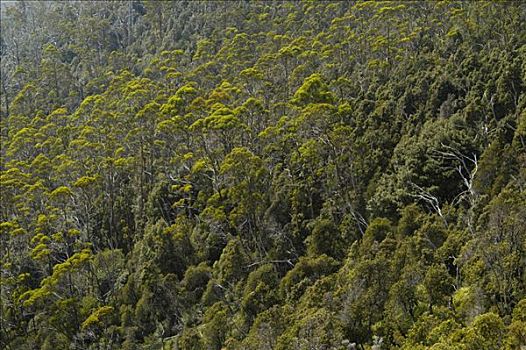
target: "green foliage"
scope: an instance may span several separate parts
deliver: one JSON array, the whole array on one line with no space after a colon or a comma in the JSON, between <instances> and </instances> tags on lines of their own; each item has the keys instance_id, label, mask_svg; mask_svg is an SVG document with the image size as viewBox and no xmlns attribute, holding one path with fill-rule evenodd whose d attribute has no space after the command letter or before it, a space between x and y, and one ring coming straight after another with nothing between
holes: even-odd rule
<instances>
[{"instance_id":1,"label":"green foliage","mask_svg":"<svg viewBox=\"0 0 526 350\"><path fill-rule=\"evenodd\" d=\"M276 349L286 349L291 348L298 349L302 349L316 348L326 346L337 349L342 348L344 338L340 322L335 316L325 309L322 308L317 310L309 310L300 316L302 317L296 321L293 326L289 327L277 340Z\"/></svg>"},{"instance_id":2,"label":"green foliage","mask_svg":"<svg viewBox=\"0 0 526 350\"><path fill-rule=\"evenodd\" d=\"M326 219L323 219L312 224L312 231L306 240L307 248L307 253L312 256L326 255L340 260L344 254L344 241L338 229L333 222Z\"/></svg>"},{"instance_id":3,"label":"green foliage","mask_svg":"<svg viewBox=\"0 0 526 350\"><path fill-rule=\"evenodd\" d=\"M526 342L526 299L522 299L522 300L518 302L513 311L512 323L509 323L507 336L505 341L506 349L511 349L523 346Z\"/></svg>"},{"instance_id":4,"label":"green foliage","mask_svg":"<svg viewBox=\"0 0 526 350\"><path fill-rule=\"evenodd\" d=\"M224 249L219 260L214 265L214 269L217 273L218 280L222 283L234 283L242 279L245 275L247 259L240 241L239 239L231 239Z\"/></svg>"},{"instance_id":5,"label":"green foliage","mask_svg":"<svg viewBox=\"0 0 526 350\"><path fill-rule=\"evenodd\" d=\"M281 281L279 286L281 294L290 301L298 300L301 296L307 287L321 277L332 273L336 271L338 266L338 262L332 258L326 255L322 255L317 257L302 257L296 264L293 269L289 271Z\"/></svg>"},{"instance_id":6,"label":"green foliage","mask_svg":"<svg viewBox=\"0 0 526 350\"><path fill-rule=\"evenodd\" d=\"M364 240L380 242L383 241L392 230L391 222L387 219L383 218L377 218L370 223L364 235Z\"/></svg>"},{"instance_id":7,"label":"green foliage","mask_svg":"<svg viewBox=\"0 0 526 350\"><path fill-rule=\"evenodd\" d=\"M102 322L102 318L113 311L113 307L109 306L102 306L92 312L92 314L82 323L81 327L83 328L87 328L95 326L101 323Z\"/></svg>"},{"instance_id":8,"label":"green foliage","mask_svg":"<svg viewBox=\"0 0 526 350\"><path fill-rule=\"evenodd\" d=\"M223 344L226 339L225 335L227 330L225 326L229 324L228 319L227 306L219 302L213 305L208 309L203 318L203 341L205 348L217 350L221 349Z\"/></svg>"},{"instance_id":9,"label":"green foliage","mask_svg":"<svg viewBox=\"0 0 526 350\"><path fill-rule=\"evenodd\" d=\"M525 346L526 239L526 4L522 2L409 2L393 1L175 2L138 0L113 2L19 1L2 4L0 27L0 316L0 348L15 349L365 349L520 349Z\"/></svg>"},{"instance_id":10,"label":"green foliage","mask_svg":"<svg viewBox=\"0 0 526 350\"><path fill-rule=\"evenodd\" d=\"M190 266L186 271L183 279L181 282L181 286L185 289L188 294L189 302L196 303L202 296L204 292L211 277L211 269L203 261L199 265L195 266Z\"/></svg>"},{"instance_id":11,"label":"green foliage","mask_svg":"<svg viewBox=\"0 0 526 350\"><path fill-rule=\"evenodd\" d=\"M328 86L324 83L320 74L315 73L306 78L303 84L295 93L291 102L296 105L301 106L305 106L309 104L322 103L331 103L334 101L334 97L328 88Z\"/></svg>"},{"instance_id":12,"label":"green foliage","mask_svg":"<svg viewBox=\"0 0 526 350\"><path fill-rule=\"evenodd\" d=\"M277 301L276 288L278 284L278 277L272 264L265 264L249 274L246 281L243 293L243 297L241 304L245 313L250 317L254 317L261 312L267 309Z\"/></svg>"}]
</instances>

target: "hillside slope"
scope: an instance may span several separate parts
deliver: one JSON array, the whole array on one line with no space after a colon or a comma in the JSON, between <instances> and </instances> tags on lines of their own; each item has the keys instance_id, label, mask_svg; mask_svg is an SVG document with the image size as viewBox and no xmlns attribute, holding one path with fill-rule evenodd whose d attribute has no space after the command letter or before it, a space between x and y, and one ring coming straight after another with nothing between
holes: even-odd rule
<instances>
[{"instance_id":1,"label":"hillside slope","mask_svg":"<svg viewBox=\"0 0 526 350\"><path fill-rule=\"evenodd\" d=\"M0 249L1 254L0 347L7 349L448 349L522 349L526 344L526 10L525 2L391 2L193 2L130 1L126 2L17 2L2 6L0 124L1 128Z\"/></svg>"}]
</instances>

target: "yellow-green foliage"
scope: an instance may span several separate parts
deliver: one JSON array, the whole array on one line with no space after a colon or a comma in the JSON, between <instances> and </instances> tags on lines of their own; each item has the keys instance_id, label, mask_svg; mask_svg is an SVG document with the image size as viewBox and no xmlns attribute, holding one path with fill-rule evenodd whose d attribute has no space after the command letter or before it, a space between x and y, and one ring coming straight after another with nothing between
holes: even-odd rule
<instances>
[{"instance_id":1,"label":"yellow-green foliage","mask_svg":"<svg viewBox=\"0 0 526 350\"><path fill-rule=\"evenodd\" d=\"M92 312L88 318L84 321L82 323L81 328L85 329L91 327L98 326L103 322L103 318L107 315L113 312L114 308L111 306L101 306Z\"/></svg>"},{"instance_id":2,"label":"yellow-green foliage","mask_svg":"<svg viewBox=\"0 0 526 350\"><path fill-rule=\"evenodd\" d=\"M0 155L0 280L1 347L8 349L200 349L207 350L276 349L522 349L526 344L525 326L526 216L526 3L522 1L465 2L457 1L133 1L105 1L16 1L2 6L1 32Z\"/></svg>"}]
</instances>

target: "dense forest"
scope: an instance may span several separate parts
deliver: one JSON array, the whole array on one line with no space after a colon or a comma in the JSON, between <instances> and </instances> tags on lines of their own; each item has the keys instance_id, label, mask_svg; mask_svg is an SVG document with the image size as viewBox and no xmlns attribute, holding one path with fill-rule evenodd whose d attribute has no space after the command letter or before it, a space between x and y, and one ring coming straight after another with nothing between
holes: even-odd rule
<instances>
[{"instance_id":1,"label":"dense forest","mask_svg":"<svg viewBox=\"0 0 526 350\"><path fill-rule=\"evenodd\" d=\"M526 2L394 1L278 1L18 1L1 3L1 61L0 348L8 350L57 349L349 350L353 349L526 350Z\"/></svg>"}]
</instances>

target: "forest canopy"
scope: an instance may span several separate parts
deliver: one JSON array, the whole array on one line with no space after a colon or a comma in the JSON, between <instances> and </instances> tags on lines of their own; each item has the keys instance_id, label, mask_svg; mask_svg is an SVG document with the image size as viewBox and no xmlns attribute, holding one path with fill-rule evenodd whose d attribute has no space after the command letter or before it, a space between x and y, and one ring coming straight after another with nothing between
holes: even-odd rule
<instances>
[{"instance_id":1,"label":"forest canopy","mask_svg":"<svg viewBox=\"0 0 526 350\"><path fill-rule=\"evenodd\" d=\"M245 349L308 350L393 349L513 350L526 348L526 2L520 1L130 1L14 1L1 3L0 178L0 348L5 349L171 349L236 350Z\"/></svg>"}]
</instances>

